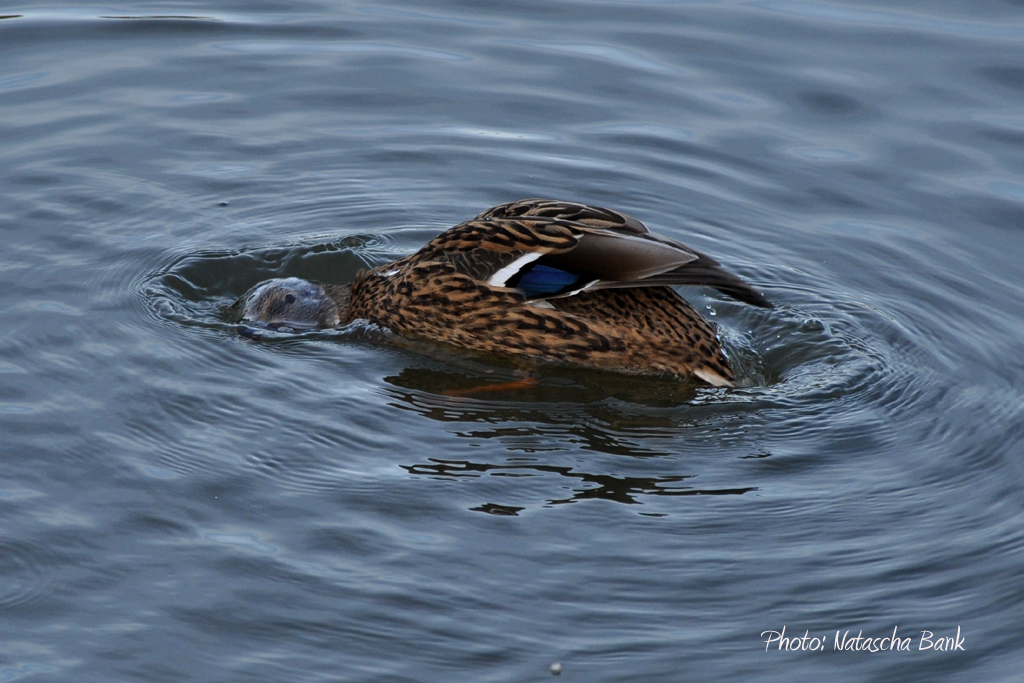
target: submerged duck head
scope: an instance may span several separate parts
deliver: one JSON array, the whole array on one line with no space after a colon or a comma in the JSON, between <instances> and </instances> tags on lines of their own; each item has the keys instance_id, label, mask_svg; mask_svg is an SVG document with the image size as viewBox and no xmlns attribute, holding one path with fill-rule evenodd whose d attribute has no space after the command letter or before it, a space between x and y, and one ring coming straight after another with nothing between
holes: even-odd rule
<instances>
[{"instance_id":1,"label":"submerged duck head","mask_svg":"<svg viewBox=\"0 0 1024 683\"><path fill-rule=\"evenodd\" d=\"M241 321L272 329L284 328L301 329L320 329L338 326L347 317L349 287L311 282L295 277L271 279L260 283L251 289L236 302L233 307Z\"/></svg>"}]
</instances>

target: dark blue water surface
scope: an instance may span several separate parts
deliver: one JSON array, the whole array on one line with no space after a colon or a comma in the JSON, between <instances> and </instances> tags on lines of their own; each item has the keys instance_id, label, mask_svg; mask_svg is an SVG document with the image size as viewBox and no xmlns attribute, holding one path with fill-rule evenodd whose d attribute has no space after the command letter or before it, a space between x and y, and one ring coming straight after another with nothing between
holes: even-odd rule
<instances>
[{"instance_id":1,"label":"dark blue water surface","mask_svg":"<svg viewBox=\"0 0 1024 683\"><path fill-rule=\"evenodd\" d=\"M1024 9L1019 2L508 2L116 2L13 4L0 10L0 291L4 306L0 353L0 681L544 681L557 661L564 681L1017 681L1024 663ZM714 256L765 291L778 308L759 310L695 287L681 292L719 328L742 385L729 390L553 367L529 390L458 394L469 387L520 378L514 363L405 343L369 326L248 340L226 318L226 307L256 281L285 275L345 283L360 269L412 252L438 232L498 203L536 195L613 207ZM895 628L907 651L836 651L836 635L889 637ZM780 651L762 632L825 638L817 651ZM962 651L921 650L922 631L955 639Z\"/></svg>"}]
</instances>

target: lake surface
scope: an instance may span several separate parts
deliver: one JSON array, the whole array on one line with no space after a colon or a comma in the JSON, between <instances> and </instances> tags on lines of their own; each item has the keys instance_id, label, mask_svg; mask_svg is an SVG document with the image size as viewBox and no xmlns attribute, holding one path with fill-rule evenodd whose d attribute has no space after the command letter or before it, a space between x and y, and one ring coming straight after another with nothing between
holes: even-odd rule
<instances>
[{"instance_id":1,"label":"lake surface","mask_svg":"<svg viewBox=\"0 0 1024 683\"><path fill-rule=\"evenodd\" d=\"M494 2L167 2L7 4L0 14L0 286L5 308L0 350L0 681L543 681L603 681L1018 681L1024 661L1024 9L1019 2ZM361 269L413 252L434 235L496 203L538 195L612 207L713 256L763 290L778 308L758 310L699 287L680 291L718 327L742 383L729 390L551 366L529 390L454 395L465 388L518 378L514 363L405 343L369 326L256 340L239 335L224 309L256 281L282 275L346 283ZM836 651L836 637L890 637L895 629L904 651ZM768 632L783 630L805 650L780 651ZM961 651L920 650L924 633Z\"/></svg>"}]
</instances>

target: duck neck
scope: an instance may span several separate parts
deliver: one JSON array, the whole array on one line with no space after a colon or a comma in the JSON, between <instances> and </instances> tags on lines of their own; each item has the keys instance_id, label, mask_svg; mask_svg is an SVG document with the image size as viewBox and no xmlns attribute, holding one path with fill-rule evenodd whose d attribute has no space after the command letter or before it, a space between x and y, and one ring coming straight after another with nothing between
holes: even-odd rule
<instances>
[{"instance_id":1,"label":"duck neck","mask_svg":"<svg viewBox=\"0 0 1024 683\"><path fill-rule=\"evenodd\" d=\"M325 295L335 303L339 321L339 325L344 325L351 322L351 303L352 285L322 284Z\"/></svg>"}]
</instances>

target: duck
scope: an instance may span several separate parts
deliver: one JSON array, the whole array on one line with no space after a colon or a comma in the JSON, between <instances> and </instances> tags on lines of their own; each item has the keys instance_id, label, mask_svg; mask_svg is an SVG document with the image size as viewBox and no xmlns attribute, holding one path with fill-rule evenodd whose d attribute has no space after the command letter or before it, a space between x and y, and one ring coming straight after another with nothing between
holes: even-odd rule
<instances>
[{"instance_id":1,"label":"duck","mask_svg":"<svg viewBox=\"0 0 1024 683\"><path fill-rule=\"evenodd\" d=\"M348 285L314 282L292 277L269 280L252 287L234 306L243 322L278 329L334 328L362 319L406 338L443 343L471 351L525 359L556 362L632 374L667 375L720 387L734 386L735 376L713 325L702 317L673 287L683 285L707 286L754 307L771 309L774 305L760 292L707 255L670 238L652 233L640 220L614 210L565 201L531 198L500 204L441 233L415 253L361 272Z\"/></svg>"}]
</instances>

